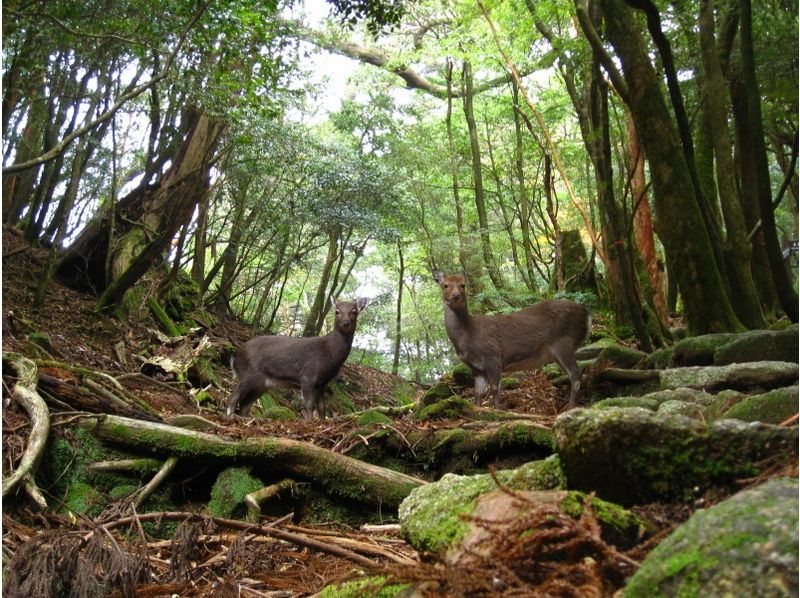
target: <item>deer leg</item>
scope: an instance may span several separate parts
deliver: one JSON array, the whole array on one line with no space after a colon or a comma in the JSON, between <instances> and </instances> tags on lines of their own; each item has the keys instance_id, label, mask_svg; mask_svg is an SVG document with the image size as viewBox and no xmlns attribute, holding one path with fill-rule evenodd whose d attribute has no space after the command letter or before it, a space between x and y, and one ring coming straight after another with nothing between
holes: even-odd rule
<instances>
[{"instance_id":1,"label":"deer leg","mask_svg":"<svg viewBox=\"0 0 800 598\"><path fill-rule=\"evenodd\" d=\"M553 354L561 368L568 374L570 381L570 390L567 408L572 408L577 406L576 399L581 386L581 380L580 382L581 373L579 368L573 351L553 351Z\"/></svg>"},{"instance_id":2,"label":"deer leg","mask_svg":"<svg viewBox=\"0 0 800 598\"><path fill-rule=\"evenodd\" d=\"M480 405L484 396L486 392L486 379L483 374L474 373L474 397L473 401L475 405Z\"/></svg>"},{"instance_id":3,"label":"deer leg","mask_svg":"<svg viewBox=\"0 0 800 598\"><path fill-rule=\"evenodd\" d=\"M326 418L325 407L326 407L325 396L325 388L321 388L317 390L317 396L315 400L315 404L318 415L321 420Z\"/></svg>"},{"instance_id":4,"label":"deer leg","mask_svg":"<svg viewBox=\"0 0 800 598\"><path fill-rule=\"evenodd\" d=\"M301 386L301 391L303 399L303 415L305 420L311 421L314 409L317 402L317 394L316 389L312 386Z\"/></svg>"},{"instance_id":5,"label":"deer leg","mask_svg":"<svg viewBox=\"0 0 800 598\"><path fill-rule=\"evenodd\" d=\"M493 405L494 409L499 409L500 405L500 386L502 370L499 365L495 366L487 368L487 377L489 385L489 392L493 398Z\"/></svg>"}]
</instances>

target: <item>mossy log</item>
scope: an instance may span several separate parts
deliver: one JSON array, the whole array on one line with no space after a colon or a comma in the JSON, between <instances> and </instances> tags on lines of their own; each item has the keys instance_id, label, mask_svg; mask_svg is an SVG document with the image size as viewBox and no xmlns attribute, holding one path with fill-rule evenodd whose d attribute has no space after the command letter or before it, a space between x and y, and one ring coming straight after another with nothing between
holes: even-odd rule
<instances>
[{"instance_id":1,"label":"mossy log","mask_svg":"<svg viewBox=\"0 0 800 598\"><path fill-rule=\"evenodd\" d=\"M279 473L313 482L328 492L342 497L396 508L412 489L427 483L420 479L388 469L362 462L308 443L291 439L265 436L236 440L229 437L221 436L112 415L105 415L83 419L82 425L103 441L131 448L180 457L208 457L241 461L252 461Z\"/></svg>"}]
</instances>

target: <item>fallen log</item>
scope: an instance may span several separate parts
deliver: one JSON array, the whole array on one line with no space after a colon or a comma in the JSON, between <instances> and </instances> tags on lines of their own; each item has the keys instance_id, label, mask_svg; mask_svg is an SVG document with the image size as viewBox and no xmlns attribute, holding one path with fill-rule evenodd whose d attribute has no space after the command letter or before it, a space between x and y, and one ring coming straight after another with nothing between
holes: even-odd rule
<instances>
[{"instance_id":1,"label":"fallen log","mask_svg":"<svg viewBox=\"0 0 800 598\"><path fill-rule=\"evenodd\" d=\"M144 451L188 458L208 457L241 461L252 461L277 473L310 481L322 487L326 492L342 497L370 503L397 507L411 490L427 482L421 479L335 453L307 442L271 436L254 437L237 440L229 437L190 430L159 423L139 420L113 415L85 416L80 425L105 442Z\"/></svg>"}]
</instances>

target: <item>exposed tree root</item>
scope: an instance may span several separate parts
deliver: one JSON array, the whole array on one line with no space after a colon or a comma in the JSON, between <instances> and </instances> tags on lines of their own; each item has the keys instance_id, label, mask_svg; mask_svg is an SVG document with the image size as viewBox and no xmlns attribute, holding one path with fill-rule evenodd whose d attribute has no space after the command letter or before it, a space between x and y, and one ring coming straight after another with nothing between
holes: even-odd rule
<instances>
[{"instance_id":1,"label":"exposed tree root","mask_svg":"<svg viewBox=\"0 0 800 598\"><path fill-rule=\"evenodd\" d=\"M281 473L314 482L329 492L347 498L396 508L414 487L427 483L421 479L334 453L311 443L278 437L252 437L236 441L228 437L189 430L154 422L148 422L111 415L86 418L81 424L103 441L139 450L164 453L176 457L212 457L221 459L256 460L261 466L268 466Z\"/></svg>"},{"instance_id":2,"label":"exposed tree root","mask_svg":"<svg viewBox=\"0 0 800 598\"><path fill-rule=\"evenodd\" d=\"M47 406L36 390L37 370L35 363L27 358L11 353L3 353L3 360L16 370L18 377L13 389L13 396L27 412L31 422L31 430L24 455L16 471L2 480L2 497L7 496L21 483L28 495L40 510L47 509L47 503L35 483L33 477L44 451L49 433L50 423L49 412Z\"/></svg>"}]
</instances>

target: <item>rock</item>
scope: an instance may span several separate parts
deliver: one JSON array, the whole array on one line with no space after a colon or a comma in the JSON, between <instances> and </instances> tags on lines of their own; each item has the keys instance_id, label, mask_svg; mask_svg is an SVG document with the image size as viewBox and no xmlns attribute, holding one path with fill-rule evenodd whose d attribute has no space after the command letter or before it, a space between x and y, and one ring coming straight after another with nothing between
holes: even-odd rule
<instances>
[{"instance_id":1,"label":"rock","mask_svg":"<svg viewBox=\"0 0 800 598\"><path fill-rule=\"evenodd\" d=\"M661 389L693 388L706 390L723 389L749 390L756 388L766 390L779 387L797 384L798 376L798 363L766 361L720 366L708 366L688 367L663 370L660 374Z\"/></svg>"},{"instance_id":2,"label":"rock","mask_svg":"<svg viewBox=\"0 0 800 598\"><path fill-rule=\"evenodd\" d=\"M630 368L634 366L645 358L646 354L641 351L620 345L612 345L603 349L598 355L596 361L598 362L611 363L613 367L626 368Z\"/></svg>"},{"instance_id":3,"label":"rock","mask_svg":"<svg viewBox=\"0 0 800 598\"><path fill-rule=\"evenodd\" d=\"M728 420L707 424L679 415L667 415L638 408L576 409L558 416L554 425L558 454L570 489L596 491L598 496L625 506L657 500L689 500L697 493L715 487L732 488L737 479L752 477L776 462L795 462L798 452L798 429Z\"/></svg>"},{"instance_id":4,"label":"rock","mask_svg":"<svg viewBox=\"0 0 800 598\"><path fill-rule=\"evenodd\" d=\"M593 404L591 408L600 409L623 408L632 407L637 407L655 411L659 408L659 401L651 398L630 396L614 397L601 400Z\"/></svg>"},{"instance_id":5,"label":"rock","mask_svg":"<svg viewBox=\"0 0 800 598\"><path fill-rule=\"evenodd\" d=\"M472 404L466 399L460 396L455 395L424 406L424 403L420 403L415 413L415 417L420 420L443 419L452 419L460 417L472 409Z\"/></svg>"},{"instance_id":6,"label":"rock","mask_svg":"<svg viewBox=\"0 0 800 598\"><path fill-rule=\"evenodd\" d=\"M576 358L579 360L589 360L597 358L603 349L614 346L618 346L618 342L609 337L605 337L579 348L576 352Z\"/></svg>"},{"instance_id":7,"label":"rock","mask_svg":"<svg viewBox=\"0 0 800 598\"><path fill-rule=\"evenodd\" d=\"M714 353L714 364L719 365L725 365L733 363L764 361L777 361L798 362L798 325L794 325L780 331L756 330L741 334L734 340L719 347Z\"/></svg>"},{"instance_id":8,"label":"rock","mask_svg":"<svg viewBox=\"0 0 800 598\"><path fill-rule=\"evenodd\" d=\"M490 475L460 476L446 473L439 481L414 489L399 507L402 536L423 555L463 566L477 553L480 540L486 536L485 528L470 521L470 517L496 522L510 521L535 509L537 504L558 504L561 512L577 519L581 516L586 501L591 500L593 511L601 525L602 535L606 541L628 547L639 541L646 528L642 520L617 505L573 491L535 490L540 478L531 471L537 467L532 462L518 469L497 472L497 477L501 484L515 491L515 497L499 489ZM519 469L528 469L526 473L520 473Z\"/></svg>"},{"instance_id":9,"label":"rock","mask_svg":"<svg viewBox=\"0 0 800 598\"><path fill-rule=\"evenodd\" d=\"M678 400L667 400L660 404L657 411L661 414L672 415L681 415L702 421L704 421L704 417L702 408L696 404L690 402Z\"/></svg>"},{"instance_id":10,"label":"rock","mask_svg":"<svg viewBox=\"0 0 800 598\"><path fill-rule=\"evenodd\" d=\"M672 366L678 367L708 365L714 364L714 355L719 347L737 338L737 334L733 333L716 333L687 338L675 344L672 354Z\"/></svg>"},{"instance_id":11,"label":"rock","mask_svg":"<svg viewBox=\"0 0 800 598\"><path fill-rule=\"evenodd\" d=\"M798 595L798 482L796 478L782 478L769 481L757 487L743 491L717 505L697 512L656 547L646 558L637 572L631 577L622 593L623 598L650 598L656 596L714 596L792 597Z\"/></svg>"},{"instance_id":12,"label":"rock","mask_svg":"<svg viewBox=\"0 0 800 598\"><path fill-rule=\"evenodd\" d=\"M774 390L769 392L744 398L725 412L721 417L737 419L745 421L758 421L777 425L798 412L798 387L794 386Z\"/></svg>"},{"instance_id":13,"label":"rock","mask_svg":"<svg viewBox=\"0 0 800 598\"><path fill-rule=\"evenodd\" d=\"M211 490L211 498L208 504L208 511L210 515L224 518L243 517L246 511L246 506L244 502L246 495L262 488L264 484L252 475L249 468L237 467L231 467L224 470L219 474L215 483Z\"/></svg>"}]
</instances>

